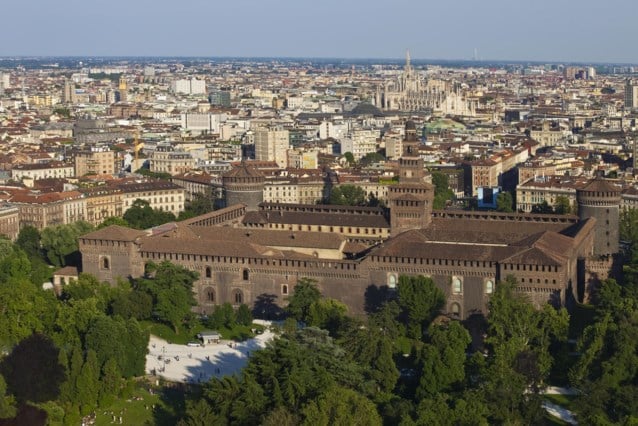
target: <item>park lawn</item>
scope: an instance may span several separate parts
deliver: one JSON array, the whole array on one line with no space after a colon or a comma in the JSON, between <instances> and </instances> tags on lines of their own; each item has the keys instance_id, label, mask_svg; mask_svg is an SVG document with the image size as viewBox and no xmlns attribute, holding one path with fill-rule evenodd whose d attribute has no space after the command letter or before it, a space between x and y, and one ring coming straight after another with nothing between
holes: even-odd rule
<instances>
[{"instance_id":1,"label":"park lawn","mask_svg":"<svg viewBox=\"0 0 638 426\"><path fill-rule=\"evenodd\" d=\"M166 387L156 389L152 395L145 389L136 389L130 398L121 398L115 401L115 403L109 407L96 409L96 417L95 426L101 426L112 425L113 415L116 415L116 423L119 424L119 417L122 412L122 425L137 425L141 426L146 425L175 425L184 412L184 393L171 388Z\"/></svg>"},{"instance_id":2,"label":"park lawn","mask_svg":"<svg viewBox=\"0 0 638 426\"><path fill-rule=\"evenodd\" d=\"M185 344L190 341L197 340L196 335L200 332L206 329L201 323L197 323L192 329L181 328L179 334L176 334L172 328L165 324L148 321L140 321L141 327L147 330L153 335L165 340L170 343L179 344Z\"/></svg>"},{"instance_id":3,"label":"park lawn","mask_svg":"<svg viewBox=\"0 0 638 426\"><path fill-rule=\"evenodd\" d=\"M259 329L263 331L265 329L263 326L256 324L252 324L248 326L236 324L232 328L222 327L218 330L220 334L224 340L243 341L250 338L254 337L256 335L251 331L254 329Z\"/></svg>"},{"instance_id":4,"label":"park lawn","mask_svg":"<svg viewBox=\"0 0 638 426\"><path fill-rule=\"evenodd\" d=\"M179 334L176 334L172 328L164 324L150 321L141 321L140 323L143 328L148 330L153 335L165 340L170 343L177 344L186 344L191 341L197 340L197 334L208 328L199 321L192 329L181 329ZM255 329L265 330L262 325L254 324L247 326L237 324L231 328L222 327L217 330L224 340L243 341L256 335L250 330Z\"/></svg>"},{"instance_id":5,"label":"park lawn","mask_svg":"<svg viewBox=\"0 0 638 426\"><path fill-rule=\"evenodd\" d=\"M555 404L567 409L571 409L571 405L577 396L573 395L551 394L546 394L542 397L548 401Z\"/></svg>"}]
</instances>

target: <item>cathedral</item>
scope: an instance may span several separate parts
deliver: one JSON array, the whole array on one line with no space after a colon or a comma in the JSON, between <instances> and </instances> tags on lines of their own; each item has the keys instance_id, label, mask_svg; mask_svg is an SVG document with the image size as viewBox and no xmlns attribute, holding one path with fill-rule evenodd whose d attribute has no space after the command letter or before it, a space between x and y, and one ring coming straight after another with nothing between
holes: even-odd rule
<instances>
[{"instance_id":1,"label":"cathedral","mask_svg":"<svg viewBox=\"0 0 638 426\"><path fill-rule=\"evenodd\" d=\"M434 113L444 115L471 116L475 115L476 102L468 99L465 92L460 83L438 79L423 79L413 68L410 62L409 51L406 55L406 64L402 73L393 81L386 82L382 88L378 86L374 105L383 110L394 110L415 112L420 111L430 111Z\"/></svg>"},{"instance_id":2,"label":"cathedral","mask_svg":"<svg viewBox=\"0 0 638 426\"><path fill-rule=\"evenodd\" d=\"M518 289L537 305L569 306L573 301L586 302L593 283L605 277L618 250L618 200L620 190L605 180L597 179L578 192L579 216L484 212L432 209L433 191L420 158L414 122L407 122L400 167L400 180L390 191L388 208L268 203L259 203L254 210L247 205L255 200L241 200L241 191L233 194L236 204L201 216L143 231L113 225L82 236L79 240L83 271L113 284L119 279L142 276L147 262L169 261L200 273L193 289L198 302L197 312L208 313L218 304L229 302L235 305L245 303L258 308L267 302L283 307L301 277L315 280L323 295L344 302L353 314L363 314L394 292L400 275L422 275L430 277L446 295L445 314L459 319L486 312L489 299L499 281L512 274L519 283ZM241 176L249 176L251 185L260 183L249 170L243 170Z\"/></svg>"}]
</instances>

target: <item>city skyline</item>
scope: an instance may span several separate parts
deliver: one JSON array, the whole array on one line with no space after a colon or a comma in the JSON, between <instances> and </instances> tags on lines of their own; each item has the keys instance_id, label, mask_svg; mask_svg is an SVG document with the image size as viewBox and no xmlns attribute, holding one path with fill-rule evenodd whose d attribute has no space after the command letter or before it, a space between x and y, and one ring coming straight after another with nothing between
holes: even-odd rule
<instances>
[{"instance_id":1,"label":"city skyline","mask_svg":"<svg viewBox=\"0 0 638 426\"><path fill-rule=\"evenodd\" d=\"M0 30L0 34L7 42L0 49L0 56L125 56L359 58L393 59L402 57L407 48L416 60L458 60L620 63L638 63L638 53L626 47L633 35L632 17L638 12L638 4L625 0L615 0L604 4L597 2L582 2L576 8L572 3L542 0L522 6L499 0L484 4L463 0L454 3L416 4L403 0L389 4L374 1L341 3L328 0L312 7L302 2L268 0L260 2L245 0L222 4L209 4L194 0L188 0L177 5L166 2L126 2L115 0L89 9L77 0L65 0L52 4L39 1L13 2L4 6L5 16L15 16L21 19L8 19ZM613 14L613 19L603 19Z\"/></svg>"}]
</instances>

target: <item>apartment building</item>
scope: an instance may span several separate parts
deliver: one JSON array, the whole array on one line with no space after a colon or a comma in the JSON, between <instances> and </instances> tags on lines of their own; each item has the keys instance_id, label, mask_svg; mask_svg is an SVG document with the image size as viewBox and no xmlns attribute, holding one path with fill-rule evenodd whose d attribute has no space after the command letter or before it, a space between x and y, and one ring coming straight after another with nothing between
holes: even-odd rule
<instances>
[{"instance_id":1,"label":"apartment building","mask_svg":"<svg viewBox=\"0 0 638 426\"><path fill-rule=\"evenodd\" d=\"M87 175L92 175L115 174L116 170L115 165L115 153L107 147L93 147L89 149L75 152L75 177L81 177Z\"/></svg>"},{"instance_id":2,"label":"apartment building","mask_svg":"<svg viewBox=\"0 0 638 426\"><path fill-rule=\"evenodd\" d=\"M10 240L15 241L19 233L20 226L19 225L19 208L12 206L5 205L0 207L0 235L3 235L9 238Z\"/></svg>"},{"instance_id":3,"label":"apartment building","mask_svg":"<svg viewBox=\"0 0 638 426\"><path fill-rule=\"evenodd\" d=\"M280 169L286 168L287 164L287 152L289 148L289 131L278 128L257 128L254 133L255 157L256 161L275 161Z\"/></svg>"},{"instance_id":4,"label":"apartment building","mask_svg":"<svg viewBox=\"0 0 638 426\"><path fill-rule=\"evenodd\" d=\"M11 171L11 178L16 181L21 181L25 178L35 180L58 178L59 179L75 177L75 170L74 165L55 161L45 163L23 164L15 165Z\"/></svg>"}]
</instances>

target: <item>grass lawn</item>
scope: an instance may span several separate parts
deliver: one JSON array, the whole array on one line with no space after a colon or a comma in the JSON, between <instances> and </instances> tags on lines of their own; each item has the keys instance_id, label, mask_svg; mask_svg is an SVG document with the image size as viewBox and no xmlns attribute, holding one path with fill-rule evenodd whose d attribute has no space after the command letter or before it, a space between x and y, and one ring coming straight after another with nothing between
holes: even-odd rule
<instances>
[{"instance_id":1,"label":"grass lawn","mask_svg":"<svg viewBox=\"0 0 638 426\"><path fill-rule=\"evenodd\" d=\"M122 419L122 424L127 425L153 425L166 426L176 424L178 419L181 418L184 412L184 392L176 388L166 387L158 387L152 395L145 389L136 389L131 397L127 399L119 399L111 406L107 408L101 408L96 411L96 417L95 426L112 425L113 416L116 415L116 423L119 423L120 412Z\"/></svg>"},{"instance_id":2,"label":"grass lawn","mask_svg":"<svg viewBox=\"0 0 638 426\"><path fill-rule=\"evenodd\" d=\"M571 405L577 396L573 395L551 394L546 394L542 397L550 402L563 407L567 409L571 409Z\"/></svg>"},{"instance_id":3,"label":"grass lawn","mask_svg":"<svg viewBox=\"0 0 638 426\"><path fill-rule=\"evenodd\" d=\"M202 324L198 323L194 328L190 329L182 328L177 335L172 328L164 324L148 321L140 321L142 328L149 330L150 333L165 340L170 343L179 344L185 344L196 339L196 335L201 331L206 329Z\"/></svg>"},{"instance_id":4,"label":"grass lawn","mask_svg":"<svg viewBox=\"0 0 638 426\"><path fill-rule=\"evenodd\" d=\"M255 336L255 334L250 330L255 329L259 329L263 331L265 327L255 324L248 326L240 325L236 325L231 329L223 327L218 330L221 335L223 339L227 340L242 341Z\"/></svg>"},{"instance_id":5,"label":"grass lawn","mask_svg":"<svg viewBox=\"0 0 638 426\"><path fill-rule=\"evenodd\" d=\"M140 321L142 328L147 329L153 335L161 338L170 343L179 344L186 344L190 341L197 340L196 335L200 332L208 328L202 324L198 322L192 329L181 329L179 334L175 334L174 330L169 326L163 324L150 321ZM231 328L222 327L217 330L225 340L242 341L255 336L250 329L257 329L264 330L263 326L257 324L253 324L249 326L237 325Z\"/></svg>"}]
</instances>

